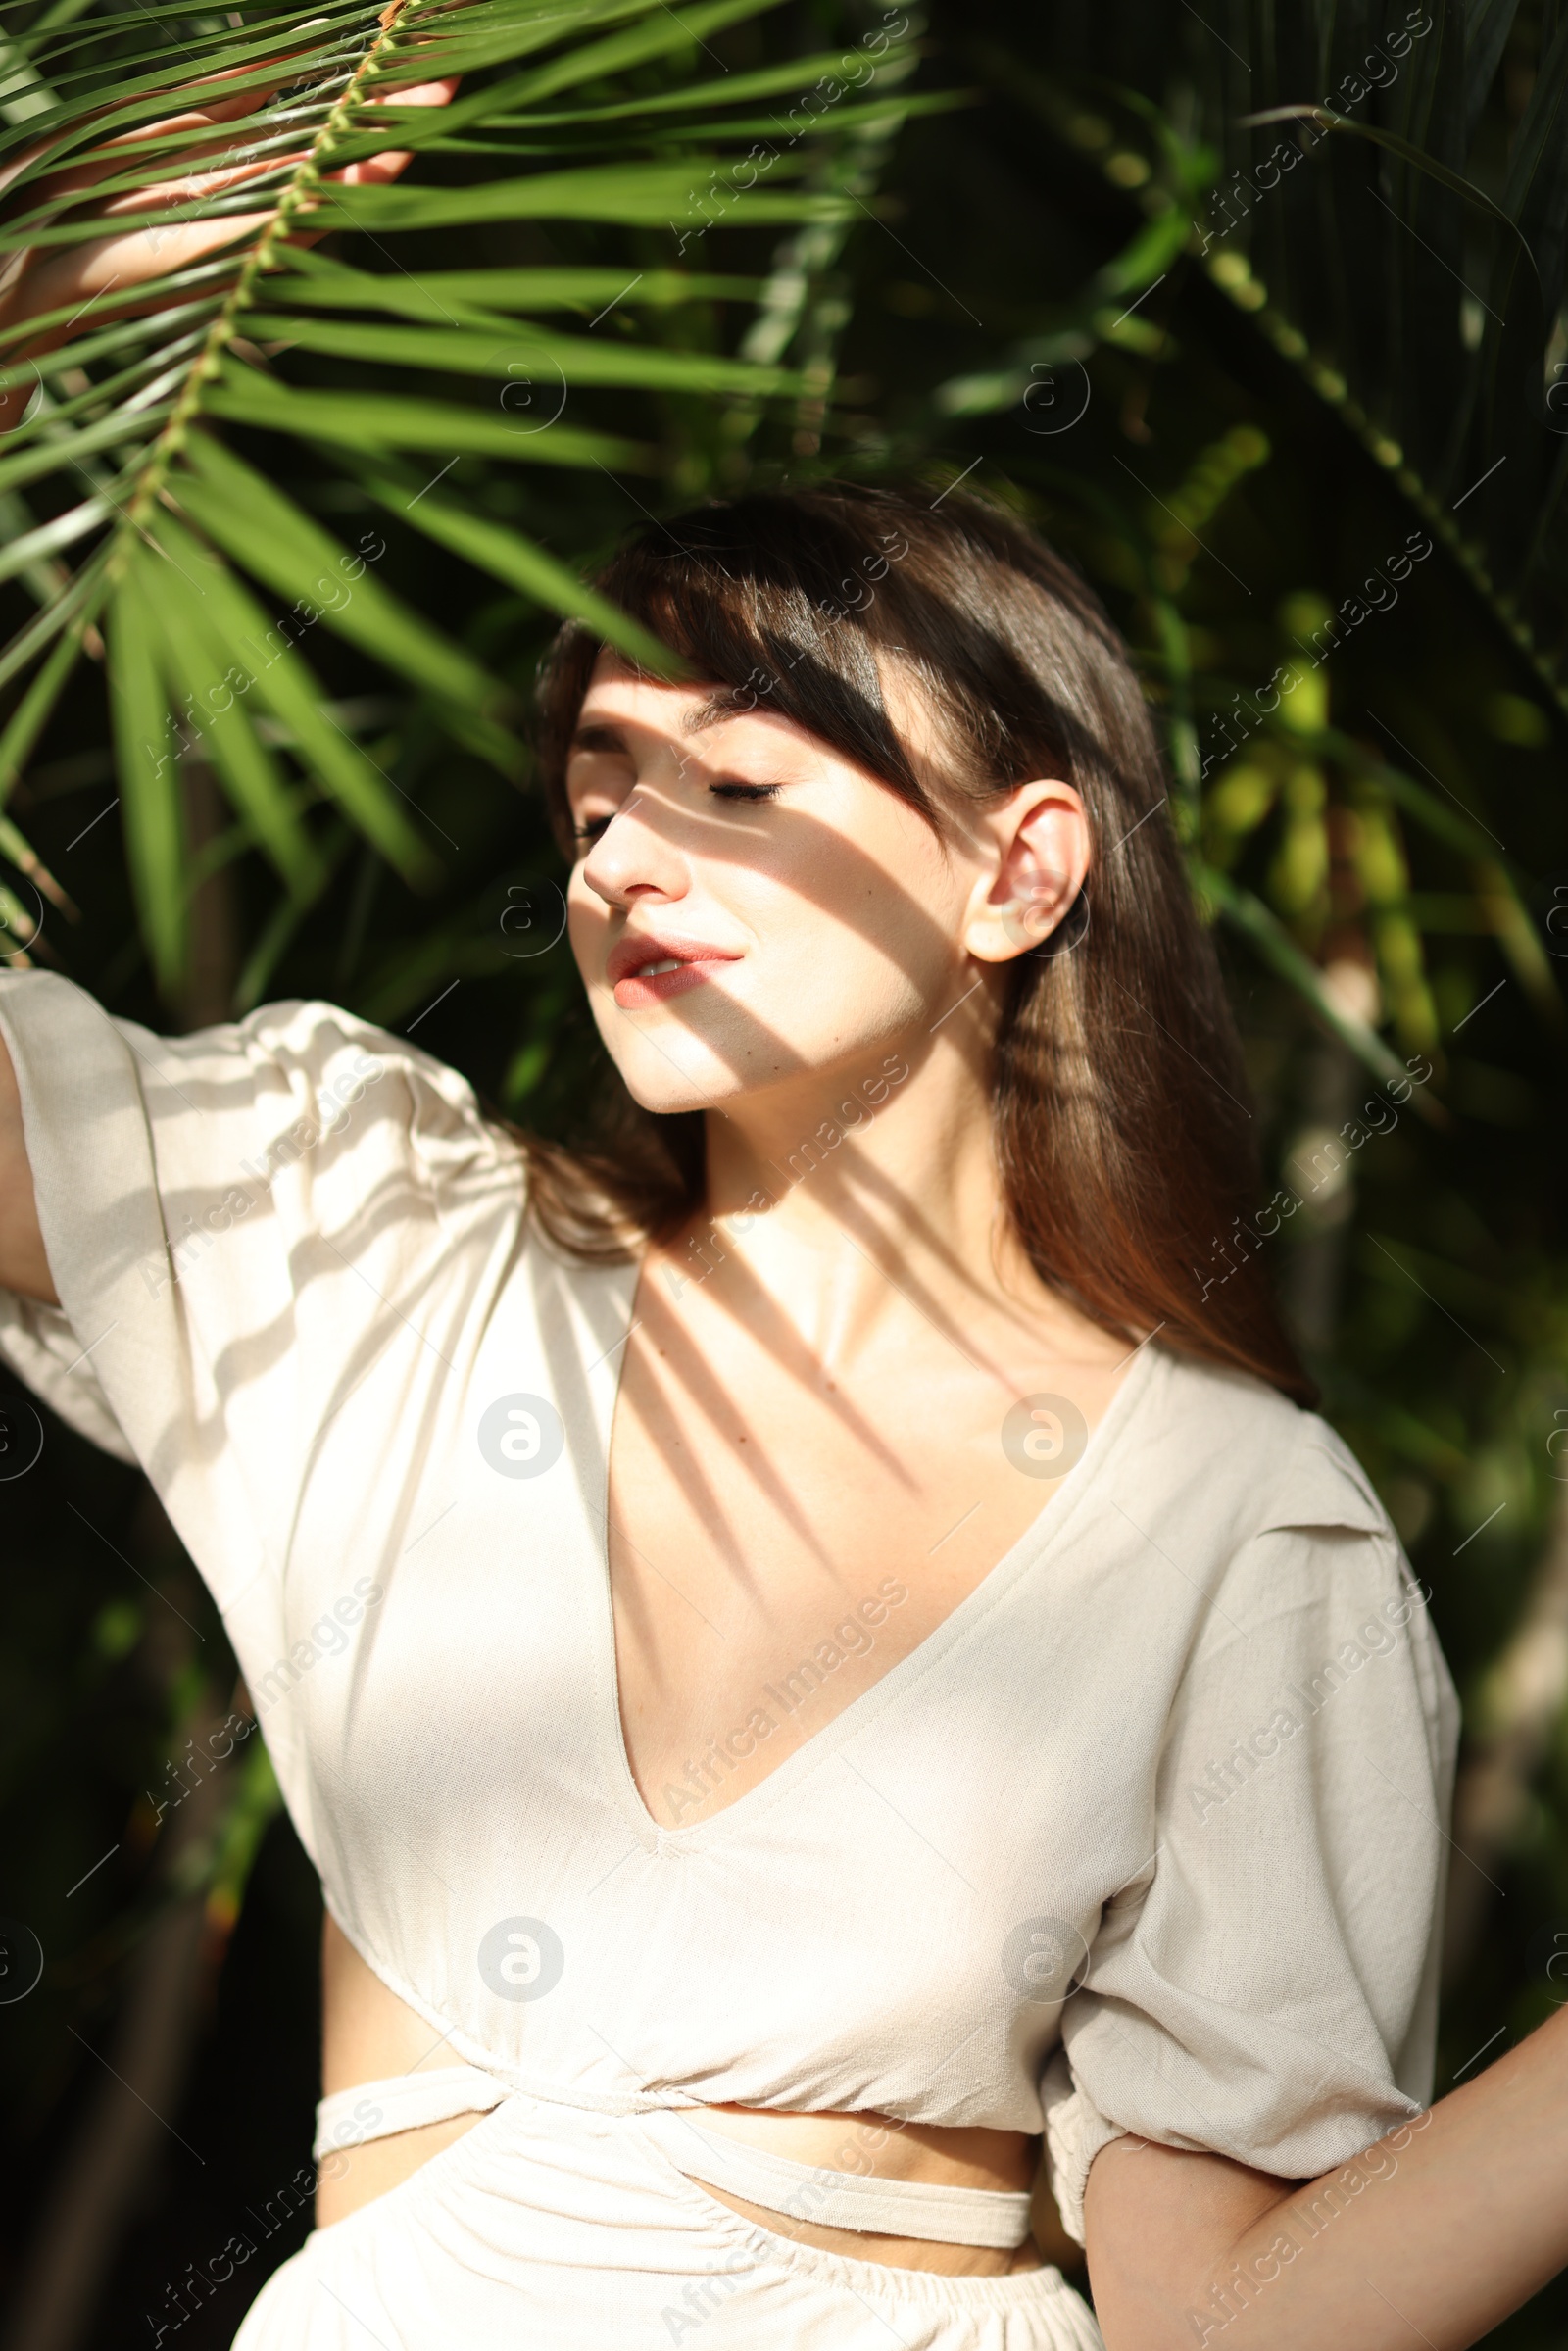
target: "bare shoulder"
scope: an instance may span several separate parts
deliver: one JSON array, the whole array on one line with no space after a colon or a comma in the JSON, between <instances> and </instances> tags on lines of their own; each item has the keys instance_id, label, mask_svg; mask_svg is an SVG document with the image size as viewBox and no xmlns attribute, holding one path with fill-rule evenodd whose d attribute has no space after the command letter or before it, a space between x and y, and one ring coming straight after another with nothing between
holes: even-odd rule
<instances>
[{"instance_id":1,"label":"bare shoulder","mask_svg":"<svg viewBox=\"0 0 1568 2351\"><path fill-rule=\"evenodd\" d=\"M14 1066L4 1039L0 1033L0 1288L53 1305L60 1303L47 1261L37 1212L32 1172L25 1149L20 1094Z\"/></svg>"}]
</instances>

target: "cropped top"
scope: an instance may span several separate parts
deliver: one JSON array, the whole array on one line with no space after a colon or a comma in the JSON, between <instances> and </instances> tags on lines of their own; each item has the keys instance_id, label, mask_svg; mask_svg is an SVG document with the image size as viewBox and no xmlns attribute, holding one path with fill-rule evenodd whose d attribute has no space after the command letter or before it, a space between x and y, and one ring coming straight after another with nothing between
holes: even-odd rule
<instances>
[{"instance_id":1,"label":"cropped top","mask_svg":"<svg viewBox=\"0 0 1568 2351\"><path fill-rule=\"evenodd\" d=\"M285 1003L177 1040L111 1017L70 981L28 971L0 975L0 1023L15 1063L57 1310L0 1292L0 1354L65 1420L146 1472L222 1613L291 1814L338 1925L374 1972L467 2064L511 2087L614 2113L727 2103L1045 2133L1053 2189L1075 2234L1091 2158L1122 2131L1298 2178L1344 2163L1429 2097L1456 1702L1418 1590L1366 1476L1329 1427L1256 1381L1147 1344L1038 1520L937 1630L739 1800L676 1830L655 1824L632 1781L619 1726L605 1528L608 1445L637 1269L566 1260L530 1226L521 1148L483 1116L466 1080L415 1047L323 1003Z\"/></svg>"}]
</instances>

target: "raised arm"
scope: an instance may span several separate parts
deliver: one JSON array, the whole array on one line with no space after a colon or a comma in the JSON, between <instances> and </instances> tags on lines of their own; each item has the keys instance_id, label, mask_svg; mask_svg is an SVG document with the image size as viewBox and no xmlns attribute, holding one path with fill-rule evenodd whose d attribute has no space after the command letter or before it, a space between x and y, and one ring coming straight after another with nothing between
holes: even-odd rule
<instances>
[{"instance_id":1,"label":"raised arm","mask_svg":"<svg viewBox=\"0 0 1568 2351\"><path fill-rule=\"evenodd\" d=\"M1087 2249L1097 2313L1109 2351L1466 2351L1568 2264L1568 2011L1562 2011L1475 2079L1323 2178L1294 2184L1211 2155L1189 2154L1127 2137L1112 2141L1094 2159L1085 2199Z\"/></svg>"},{"instance_id":2,"label":"raised arm","mask_svg":"<svg viewBox=\"0 0 1568 2351\"><path fill-rule=\"evenodd\" d=\"M24 1137L20 1097L15 1071L4 1038L0 1034L0 1288L50 1304L60 1303L45 1255L36 1207L34 1185Z\"/></svg>"},{"instance_id":3,"label":"raised arm","mask_svg":"<svg viewBox=\"0 0 1568 2351\"><path fill-rule=\"evenodd\" d=\"M105 236L96 240L14 257L0 272L0 335L42 314L77 301L90 302L113 288L130 310L137 286L192 264L258 226L269 215L227 217L148 230L136 227L134 215L173 199L231 189L276 163L185 172L178 178L111 201L104 206ZM4 1041L0 1035L0 1287L46 1303L59 1304L43 1247L30 1165L25 1151L16 1075ZM129 146L172 131L211 123L218 135L224 123L253 113L267 93L253 90L233 100L214 96L207 82L203 105L150 124L112 145ZM375 101L394 100L401 105L444 105L457 89L456 76L420 81L411 58L411 82L376 90ZM355 185L383 184L398 177L412 157L399 149L367 159L328 176ZM13 333L0 351L0 365L11 365L56 346L66 330L56 328L20 344ZM30 384L0 390L0 434L21 421L33 392ZM60 193L89 186L113 168L102 160L42 184ZM0 196L22 168L24 156L0 171ZM381 16L383 26L395 23L403 0L392 0Z\"/></svg>"}]
</instances>

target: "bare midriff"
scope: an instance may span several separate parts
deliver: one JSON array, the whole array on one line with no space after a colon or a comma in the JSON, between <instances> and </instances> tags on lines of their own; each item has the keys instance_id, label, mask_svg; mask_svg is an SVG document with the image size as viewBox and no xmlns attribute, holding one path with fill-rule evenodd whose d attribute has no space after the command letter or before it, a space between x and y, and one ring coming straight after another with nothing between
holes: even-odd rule
<instances>
[{"instance_id":1,"label":"bare midriff","mask_svg":"<svg viewBox=\"0 0 1568 2351\"><path fill-rule=\"evenodd\" d=\"M719 2104L704 2111L705 2127L791 2160L864 2177L1018 2193L1030 2190L1037 2170L1039 2141L1018 2132L907 2125L880 2115L783 2113ZM449 2045L433 2036L429 2025L385 1985L328 1918L323 1935L323 2091L329 2095L367 2082L454 2064ZM1011 2251L878 2234L804 2222L707 2186L703 2191L762 2228L819 2249L897 2266L977 2277L1004 2276L1042 2266L1033 2237ZM481 2119L469 2113L339 2150L320 2167L316 2219L324 2229L398 2185Z\"/></svg>"}]
</instances>

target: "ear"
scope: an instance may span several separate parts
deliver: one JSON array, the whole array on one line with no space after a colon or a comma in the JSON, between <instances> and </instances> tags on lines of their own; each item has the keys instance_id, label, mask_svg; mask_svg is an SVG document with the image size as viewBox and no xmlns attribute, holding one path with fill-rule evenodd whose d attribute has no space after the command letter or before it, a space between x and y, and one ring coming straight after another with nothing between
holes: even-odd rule
<instances>
[{"instance_id":1,"label":"ear","mask_svg":"<svg viewBox=\"0 0 1568 2351\"><path fill-rule=\"evenodd\" d=\"M965 950L979 960L1003 964L1038 947L1065 917L1084 885L1091 865L1091 836L1087 812L1077 789L1057 779L1037 779L1015 786L1005 801L986 812L981 824L989 837L994 861L976 883L964 935Z\"/></svg>"}]
</instances>

